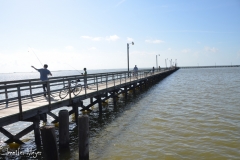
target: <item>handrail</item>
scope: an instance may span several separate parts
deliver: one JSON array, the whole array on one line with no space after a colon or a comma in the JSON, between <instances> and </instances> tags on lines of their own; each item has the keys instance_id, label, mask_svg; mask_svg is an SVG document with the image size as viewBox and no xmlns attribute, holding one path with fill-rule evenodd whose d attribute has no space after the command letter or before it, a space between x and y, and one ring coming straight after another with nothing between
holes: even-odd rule
<instances>
[{"instance_id":1,"label":"handrail","mask_svg":"<svg viewBox=\"0 0 240 160\"><path fill-rule=\"evenodd\" d=\"M22 102L26 99L31 99L43 95L42 84L46 83L48 89L47 96L48 94L49 112L51 109L51 100L50 96L52 93L56 93L62 90L66 83L68 86L69 93L72 88L73 86L70 85L72 80L80 79L81 82L84 82L84 76L80 75L75 75L73 76L69 76L53 77L46 81L41 81L38 79L31 79L16 81L10 81L0 82L5 85L0 85L0 107L5 104L7 108L10 102L11 103L18 101L19 108L20 118L22 118ZM146 72L150 73L150 69L143 70L138 70L138 78L132 77L132 73L128 76L127 71L119 72L112 72L92 74L87 75L87 84L96 87L98 93L99 91L99 86L103 86L105 81L105 90L107 91L111 84L114 88L118 85L121 85L123 82L131 84L134 80L137 82L147 77ZM69 94L69 99L70 101L73 97ZM87 92L85 87L85 97ZM129 78L130 81L126 81ZM154 72L158 72L157 70ZM3 107L0 109L4 109Z\"/></svg>"}]
</instances>

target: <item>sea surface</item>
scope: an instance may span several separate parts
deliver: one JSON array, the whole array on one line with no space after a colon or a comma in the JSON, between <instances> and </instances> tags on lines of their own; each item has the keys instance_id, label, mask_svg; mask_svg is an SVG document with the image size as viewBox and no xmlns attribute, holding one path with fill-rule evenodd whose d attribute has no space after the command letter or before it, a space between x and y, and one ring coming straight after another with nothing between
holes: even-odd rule
<instances>
[{"instance_id":1,"label":"sea surface","mask_svg":"<svg viewBox=\"0 0 240 160\"><path fill-rule=\"evenodd\" d=\"M142 91L138 90L136 94L130 93L127 99L120 95L116 106L114 107L111 99L109 99L108 104L104 105L103 116L99 117L96 104L93 108L93 112L89 113L90 123L90 159L97 160L147 160L151 159L164 160L177 160L181 159L188 160L222 160L240 160L240 154L240 68L235 68L184 69L180 69L162 80L146 88ZM75 117L70 116L70 149L60 154L61 159L67 160L78 159L77 128L73 121ZM35 147L33 131L21 139L26 143L20 147L20 150L26 152L30 148L35 152L41 152L43 149ZM27 155L17 156L13 156L7 155L6 148L9 148L2 142L7 139L4 135L0 134L0 144L4 150L0 151L0 159L26 159ZM13 124L3 127L12 133L17 133L31 124L20 122L21 125ZM42 155L38 155L36 159L44 159ZM48 124L52 119L48 116ZM57 114L60 109L53 111ZM86 99L85 104L90 102ZM58 138L58 130L56 132Z\"/></svg>"}]
</instances>

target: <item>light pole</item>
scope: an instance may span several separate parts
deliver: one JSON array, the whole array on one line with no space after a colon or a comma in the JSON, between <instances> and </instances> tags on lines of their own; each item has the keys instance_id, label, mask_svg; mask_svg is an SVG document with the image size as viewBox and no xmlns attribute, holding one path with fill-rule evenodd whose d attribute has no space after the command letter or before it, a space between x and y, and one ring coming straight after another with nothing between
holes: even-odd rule
<instances>
[{"instance_id":1,"label":"light pole","mask_svg":"<svg viewBox=\"0 0 240 160\"><path fill-rule=\"evenodd\" d=\"M129 76L129 44L135 45L134 44L134 42L130 42L132 43L127 43L127 53L128 67L128 78Z\"/></svg>"},{"instance_id":2,"label":"light pole","mask_svg":"<svg viewBox=\"0 0 240 160\"><path fill-rule=\"evenodd\" d=\"M167 68L167 63L168 57L166 60L165 58L166 70Z\"/></svg>"},{"instance_id":3,"label":"light pole","mask_svg":"<svg viewBox=\"0 0 240 160\"><path fill-rule=\"evenodd\" d=\"M158 61L157 56L161 56L160 55L161 54L156 55L156 69L158 69Z\"/></svg>"}]
</instances>

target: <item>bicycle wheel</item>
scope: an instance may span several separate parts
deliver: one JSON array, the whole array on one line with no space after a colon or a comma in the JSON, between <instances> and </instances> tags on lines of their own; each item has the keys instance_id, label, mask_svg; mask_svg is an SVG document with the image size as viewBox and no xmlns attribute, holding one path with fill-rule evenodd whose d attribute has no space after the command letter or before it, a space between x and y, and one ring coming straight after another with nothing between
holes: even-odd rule
<instances>
[{"instance_id":1,"label":"bicycle wheel","mask_svg":"<svg viewBox=\"0 0 240 160\"><path fill-rule=\"evenodd\" d=\"M59 96L62 100L63 99L68 95L69 91L67 87L65 87L60 91Z\"/></svg>"},{"instance_id":2,"label":"bicycle wheel","mask_svg":"<svg viewBox=\"0 0 240 160\"><path fill-rule=\"evenodd\" d=\"M82 85L80 84L79 84L76 86L75 87L73 90L73 94L76 96L80 93L82 89Z\"/></svg>"}]
</instances>

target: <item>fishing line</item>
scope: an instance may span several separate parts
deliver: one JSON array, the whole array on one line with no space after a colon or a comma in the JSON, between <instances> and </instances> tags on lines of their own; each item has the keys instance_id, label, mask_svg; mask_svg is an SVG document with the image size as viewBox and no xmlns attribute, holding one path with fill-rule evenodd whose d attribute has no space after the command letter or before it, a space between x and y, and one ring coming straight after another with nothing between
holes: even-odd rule
<instances>
[{"instance_id":1,"label":"fishing line","mask_svg":"<svg viewBox=\"0 0 240 160\"><path fill-rule=\"evenodd\" d=\"M40 60L33 50L30 48L32 47L29 47L32 51L38 60L40 62L41 66L43 66ZM28 52L29 52L29 51L28 50Z\"/></svg>"},{"instance_id":2,"label":"fishing line","mask_svg":"<svg viewBox=\"0 0 240 160\"><path fill-rule=\"evenodd\" d=\"M69 65L71 67L75 70L79 72L80 74L81 72L70 65L66 63L63 63Z\"/></svg>"}]
</instances>

